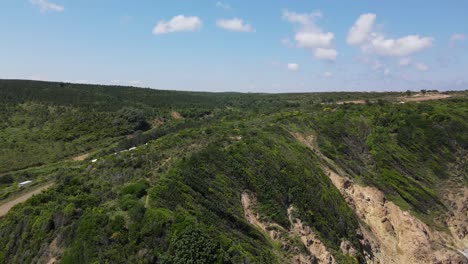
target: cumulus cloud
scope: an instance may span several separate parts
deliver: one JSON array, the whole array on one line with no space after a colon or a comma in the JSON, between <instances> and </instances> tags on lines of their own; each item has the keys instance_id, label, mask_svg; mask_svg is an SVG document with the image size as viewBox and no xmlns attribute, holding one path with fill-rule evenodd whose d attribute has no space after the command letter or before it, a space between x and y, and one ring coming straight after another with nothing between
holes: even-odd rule
<instances>
[{"instance_id":1,"label":"cumulus cloud","mask_svg":"<svg viewBox=\"0 0 468 264\"><path fill-rule=\"evenodd\" d=\"M335 49L327 48L318 48L314 50L314 54L315 58L323 60L327 60L334 61L336 58L338 54L338 53Z\"/></svg>"},{"instance_id":2,"label":"cumulus cloud","mask_svg":"<svg viewBox=\"0 0 468 264\"><path fill-rule=\"evenodd\" d=\"M411 35L397 39L386 39L383 35L379 34L373 34L372 39L363 48L364 52L375 53L384 56L389 56L400 57L407 56L425 49L432 46L433 39L429 37L421 37L417 35Z\"/></svg>"},{"instance_id":3,"label":"cumulus cloud","mask_svg":"<svg viewBox=\"0 0 468 264\"><path fill-rule=\"evenodd\" d=\"M433 38L429 37L422 37L418 35L410 35L395 39L385 37L385 34L373 32L373 26L376 19L376 14L368 13L360 16L349 31L347 40L348 44L360 46L363 51L367 53L381 55L379 56L400 57L404 57L418 52L432 46Z\"/></svg>"},{"instance_id":4,"label":"cumulus cloud","mask_svg":"<svg viewBox=\"0 0 468 264\"><path fill-rule=\"evenodd\" d=\"M298 26L294 35L294 39L298 47L311 49L315 57L315 58L323 60L335 60L338 54L336 50L332 48L332 43L335 35L331 32L324 32L321 28L316 25L315 20L323 16L321 12L307 13L297 13L284 10L282 16L284 20L289 22Z\"/></svg>"},{"instance_id":5,"label":"cumulus cloud","mask_svg":"<svg viewBox=\"0 0 468 264\"><path fill-rule=\"evenodd\" d=\"M189 16L179 15L174 17L169 21L160 20L154 28L152 33L156 35L176 32L191 31L195 31L201 28L202 22L200 18L195 16Z\"/></svg>"},{"instance_id":6,"label":"cumulus cloud","mask_svg":"<svg viewBox=\"0 0 468 264\"><path fill-rule=\"evenodd\" d=\"M295 63L291 63L287 64L287 66L288 70L293 71L298 71L299 69L299 64Z\"/></svg>"},{"instance_id":7,"label":"cumulus cloud","mask_svg":"<svg viewBox=\"0 0 468 264\"><path fill-rule=\"evenodd\" d=\"M237 18L232 18L234 19L223 19L217 20L216 24L217 26L226 30L240 32L253 32L254 30L253 28L250 24L246 23L241 19Z\"/></svg>"},{"instance_id":8,"label":"cumulus cloud","mask_svg":"<svg viewBox=\"0 0 468 264\"><path fill-rule=\"evenodd\" d=\"M312 48L319 47L329 47L331 44L334 37L334 34L330 32L326 33L309 31L300 31L295 34L295 39L299 46L304 47Z\"/></svg>"},{"instance_id":9,"label":"cumulus cloud","mask_svg":"<svg viewBox=\"0 0 468 264\"><path fill-rule=\"evenodd\" d=\"M353 45L362 44L368 37L372 30L376 18L376 14L368 13L366 14L361 15L352 27L348 32L347 43Z\"/></svg>"},{"instance_id":10,"label":"cumulus cloud","mask_svg":"<svg viewBox=\"0 0 468 264\"><path fill-rule=\"evenodd\" d=\"M65 8L64 7L64 6L53 3L46 0L30 0L30 3L38 7L39 7L40 11L43 12L52 11L59 12L63 12Z\"/></svg>"},{"instance_id":11,"label":"cumulus cloud","mask_svg":"<svg viewBox=\"0 0 468 264\"><path fill-rule=\"evenodd\" d=\"M219 1L217 2L216 3L216 7L226 10L230 10L232 9L230 5L224 2Z\"/></svg>"}]
</instances>

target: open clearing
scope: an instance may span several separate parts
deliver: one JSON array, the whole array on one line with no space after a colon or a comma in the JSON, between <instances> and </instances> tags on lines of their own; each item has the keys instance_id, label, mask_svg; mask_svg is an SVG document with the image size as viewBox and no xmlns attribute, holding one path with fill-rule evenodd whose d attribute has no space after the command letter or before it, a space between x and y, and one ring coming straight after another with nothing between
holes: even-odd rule
<instances>
[{"instance_id":1,"label":"open clearing","mask_svg":"<svg viewBox=\"0 0 468 264\"><path fill-rule=\"evenodd\" d=\"M33 195L38 194L44 191L53 185L53 183L48 183L48 184L40 186L28 192L24 193L10 201L9 201L4 204L0 205L0 217L2 217L8 213L11 208L20 203L22 203L26 201L33 196Z\"/></svg>"},{"instance_id":2,"label":"open clearing","mask_svg":"<svg viewBox=\"0 0 468 264\"><path fill-rule=\"evenodd\" d=\"M429 93L425 94L420 93L407 97L393 97L393 99L396 99L401 102L420 102L424 101L437 100L446 99L452 97L452 95L437 93ZM345 101L339 101L335 103L339 105L346 104L366 104L366 100L349 100Z\"/></svg>"},{"instance_id":3,"label":"open clearing","mask_svg":"<svg viewBox=\"0 0 468 264\"><path fill-rule=\"evenodd\" d=\"M435 93L433 94L424 94L426 95L421 94L417 94L413 96L409 97L399 97L400 100L406 102L417 102L433 100L437 100L444 99L452 97L451 95Z\"/></svg>"}]
</instances>

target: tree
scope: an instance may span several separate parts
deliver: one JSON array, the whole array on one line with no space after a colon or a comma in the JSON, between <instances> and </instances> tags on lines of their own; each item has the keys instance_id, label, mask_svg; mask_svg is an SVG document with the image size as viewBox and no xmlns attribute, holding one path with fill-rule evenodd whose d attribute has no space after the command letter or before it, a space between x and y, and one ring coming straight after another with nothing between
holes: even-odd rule
<instances>
[{"instance_id":1,"label":"tree","mask_svg":"<svg viewBox=\"0 0 468 264\"><path fill-rule=\"evenodd\" d=\"M409 90L408 89L405 93L407 97L411 96L412 92Z\"/></svg>"}]
</instances>

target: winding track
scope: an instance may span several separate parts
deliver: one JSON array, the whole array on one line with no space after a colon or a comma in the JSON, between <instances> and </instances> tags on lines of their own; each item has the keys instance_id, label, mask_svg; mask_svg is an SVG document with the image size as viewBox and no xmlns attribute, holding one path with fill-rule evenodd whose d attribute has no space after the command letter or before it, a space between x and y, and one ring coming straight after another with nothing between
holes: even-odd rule
<instances>
[{"instance_id":1,"label":"winding track","mask_svg":"<svg viewBox=\"0 0 468 264\"><path fill-rule=\"evenodd\" d=\"M44 191L53 185L53 183L48 183L48 184L40 186L28 192L24 193L17 197L12 200L0 205L0 217L2 217L8 213L10 209L11 209L16 205L24 202L33 196L33 195L38 194Z\"/></svg>"}]
</instances>

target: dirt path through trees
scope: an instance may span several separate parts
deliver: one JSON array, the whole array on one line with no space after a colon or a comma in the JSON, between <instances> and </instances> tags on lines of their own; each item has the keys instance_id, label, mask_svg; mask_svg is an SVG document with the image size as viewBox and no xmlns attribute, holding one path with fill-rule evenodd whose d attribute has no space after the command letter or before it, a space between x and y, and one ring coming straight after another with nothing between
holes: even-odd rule
<instances>
[{"instance_id":1,"label":"dirt path through trees","mask_svg":"<svg viewBox=\"0 0 468 264\"><path fill-rule=\"evenodd\" d=\"M38 194L44 191L53 185L53 183L48 183L48 184L40 186L28 192L24 193L17 197L1 205L0 206L0 217L2 217L8 213L10 209L14 207L16 205L24 202L33 196L33 195Z\"/></svg>"}]
</instances>

